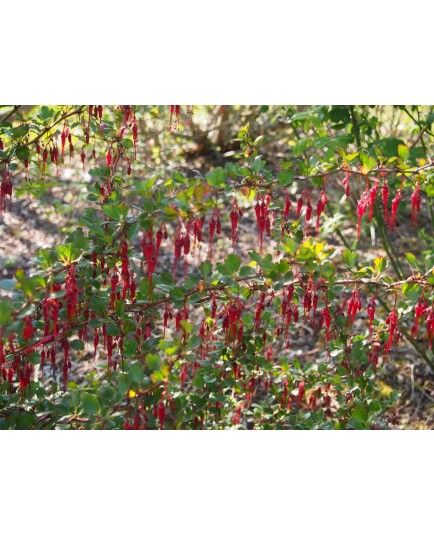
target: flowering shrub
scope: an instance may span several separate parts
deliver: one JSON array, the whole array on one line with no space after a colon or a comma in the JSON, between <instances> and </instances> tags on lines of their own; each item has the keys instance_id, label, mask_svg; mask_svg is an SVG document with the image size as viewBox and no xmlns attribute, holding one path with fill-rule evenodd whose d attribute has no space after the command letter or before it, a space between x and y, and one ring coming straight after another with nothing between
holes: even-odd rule
<instances>
[{"instance_id":1,"label":"flowering shrub","mask_svg":"<svg viewBox=\"0 0 434 536\"><path fill-rule=\"evenodd\" d=\"M16 271L14 279L1 281L0 322L0 426L4 428L241 429L362 429L388 427L387 410L398 401L399 393L382 394L376 386L376 376L398 346L408 345L430 366L434 366L433 244L423 227L433 225L431 203L434 192L434 162L425 145L423 134L431 132L432 114L416 123L421 134L413 145L394 137L382 137L379 119L369 107L312 107L297 113L292 107L262 108L271 123L280 121L296 133L288 158L275 165L260 152L264 137L253 138L254 123L242 127L238 134L235 155L222 166L212 166L203 173L136 174L146 142L139 125L162 119L169 134L175 137L192 123L193 107L172 105L150 113L145 106L37 106L24 117L16 106L0 123L1 212L13 211L16 184L42 185L51 177L60 177L66 162L81 168L90 180L83 183L87 197L75 226L67 232L64 243L39 251L34 272ZM403 262L392 242L398 226L418 230L425 241L424 258L408 251ZM357 252L360 242L381 239L382 253L370 259ZM74 365L89 359L93 365L85 372L74 373ZM218 112L224 116L232 112L228 105Z\"/></svg>"}]
</instances>

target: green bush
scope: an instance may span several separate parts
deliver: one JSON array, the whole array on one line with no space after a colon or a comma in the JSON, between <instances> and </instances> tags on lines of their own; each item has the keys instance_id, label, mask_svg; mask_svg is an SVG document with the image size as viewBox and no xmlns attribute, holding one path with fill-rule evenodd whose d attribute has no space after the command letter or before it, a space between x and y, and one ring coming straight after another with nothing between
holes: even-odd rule
<instances>
[{"instance_id":1,"label":"green bush","mask_svg":"<svg viewBox=\"0 0 434 536\"><path fill-rule=\"evenodd\" d=\"M239 107L199 108L199 114L219 117L228 130L221 139L200 138L192 118L193 107L121 106L37 106L24 113L18 106L3 115L0 125L1 210L13 210L16 185L20 196L30 193L46 208L53 185L68 191L61 172L68 165L80 179L71 186L80 189L63 212L72 211L63 243L39 251L32 271L17 270L13 279L0 280L0 428L195 429L364 429L389 427L387 410L397 403L399 392L380 390L377 373L395 354L397 347L406 345L432 368L433 306L433 230L434 160L426 145L434 116L425 106L394 107L410 119L399 138L390 125L391 109L364 106L246 107L251 123L243 125ZM197 139L205 158L203 168L192 172L178 148ZM420 234L412 250L401 250L400 233ZM155 133L161 123L165 142L174 156L170 166ZM365 253L370 242L375 243L376 255ZM276 144L284 155L276 162Z\"/></svg>"}]
</instances>

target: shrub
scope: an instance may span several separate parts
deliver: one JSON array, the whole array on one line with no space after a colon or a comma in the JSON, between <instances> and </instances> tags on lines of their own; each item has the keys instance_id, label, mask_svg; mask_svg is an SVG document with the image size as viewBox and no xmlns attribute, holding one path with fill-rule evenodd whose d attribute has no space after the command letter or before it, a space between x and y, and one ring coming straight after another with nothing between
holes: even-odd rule
<instances>
[{"instance_id":1,"label":"shrub","mask_svg":"<svg viewBox=\"0 0 434 536\"><path fill-rule=\"evenodd\" d=\"M404 108L414 119L416 142L383 133L388 124L387 111L372 107L336 106L308 107L299 112L293 107L262 107L238 133L235 154L220 165L205 165L205 172L173 170L157 173L142 164L148 126L162 119L176 148L192 120L193 107L93 106L37 106L23 116L17 106L0 122L1 210L13 210L16 183L43 201L51 179L60 181L62 166L82 167L84 200L75 207L80 213L60 245L40 250L30 274L17 269L14 279L3 279L0 307L0 427L7 428L188 429L252 428L257 429L361 429L389 427L387 410L397 403L399 392L382 393L377 384L377 372L393 357L398 345L407 345L433 367L432 342L434 332L432 214L434 160L425 145L424 134L429 134L433 117L422 107ZM405 262L397 250L398 232L407 226L424 240L423 251L406 251ZM270 142L283 141L288 151L278 165L271 157ZM381 252L366 256L360 245L371 240L381 241ZM237 110L226 106L218 112L225 120ZM79 364L87 360L93 364L86 372ZM252 135L262 128L264 136Z\"/></svg>"}]
</instances>

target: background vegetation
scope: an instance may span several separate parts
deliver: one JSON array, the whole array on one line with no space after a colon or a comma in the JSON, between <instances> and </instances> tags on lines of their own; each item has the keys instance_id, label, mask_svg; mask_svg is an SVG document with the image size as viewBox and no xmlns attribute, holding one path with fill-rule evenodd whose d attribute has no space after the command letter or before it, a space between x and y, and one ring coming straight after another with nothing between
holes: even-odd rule
<instances>
[{"instance_id":1,"label":"background vegetation","mask_svg":"<svg viewBox=\"0 0 434 536\"><path fill-rule=\"evenodd\" d=\"M176 429L269 428L364 429L397 427L432 428L433 244L434 218L432 204L434 193L432 138L433 107L421 106L82 106L3 106L0 110L1 221L0 280L0 426L4 428L161 428Z\"/></svg>"}]
</instances>

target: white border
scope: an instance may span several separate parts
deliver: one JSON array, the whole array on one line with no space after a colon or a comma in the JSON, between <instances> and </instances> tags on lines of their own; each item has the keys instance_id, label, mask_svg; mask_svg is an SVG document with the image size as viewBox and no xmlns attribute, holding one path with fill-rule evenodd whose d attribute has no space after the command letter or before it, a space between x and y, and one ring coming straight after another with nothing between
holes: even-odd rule
<instances>
[{"instance_id":1,"label":"white border","mask_svg":"<svg viewBox=\"0 0 434 536\"><path fill-rule=\"evenodd\" d=\"M0 434L3 457L0 497L3 527L13 529L16 534L72 535L81 534L164 534L213 535L316 534L347 535L425 533L431 522L431 497L433 434L414 432L205 432L54 432L8 432Z\"/></svg>"},{"instance_id":2,"label":"white border","mask_svg":"<svg viewBox=\"0 0 434 536\"><path fill-rule=\"evenodd\" d=\"M158 2L103 2L43 0L31 3L16 0L1 4L1 43L2 65L0 97L4 103L189 103L193 104L284 103L432 104L432 8L426 1L362 2L337 0L296 2L245 0ZM165 432L161 433L63 432L0 432L2 461L0 491L1 527L20 534L125 534L140 533L205 535L214 534L329 534L338 535L420 533L430 526L431 497L424 487L432 482L433 433L427 432Z\"/></svg>"},{"instance_id":3,"label":"white border","mask_svg":"<svg viewBox=\"0 0 434 536\"><path fill-rule=\"evenodd\" d=\"M432 35L433 5L423 0L403 1L307 0L303 2L250 0L221 0L217 3L196 0L147 2L107 0L103 2L43 0L32 2L2 2L1 12L2 52L2 69L0 95L5 103L70 103L101 102L108 105L119 102L169 104L175 101L182 104L312 104L316 103L363 104L429 104L433 103Z\"/></svg>"}]
</instances>

